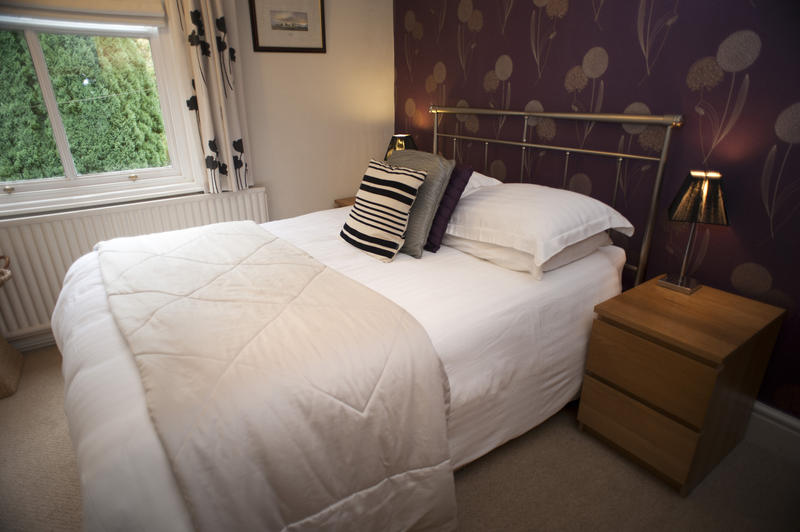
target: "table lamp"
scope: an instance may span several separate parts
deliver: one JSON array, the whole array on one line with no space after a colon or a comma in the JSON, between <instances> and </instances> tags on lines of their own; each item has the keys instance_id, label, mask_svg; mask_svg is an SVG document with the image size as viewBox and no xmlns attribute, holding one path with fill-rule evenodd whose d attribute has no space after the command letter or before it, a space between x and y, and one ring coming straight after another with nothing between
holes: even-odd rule
<instances>
[{"instance_id":1,"label":"table lamp","mask_svg":"<svg viewBox=\"0 0 800 532\"><path fill-rule=\"evenodd\" d=\"M410 134L394 134L390 140L384 160L387 160L393 151L397 150L412 149L417 149L414 141Z\"/></svg>"},{"instance_id":2,"label":"table lamp","mask_svg":"<svg viewBox=\"0 0 800 532\"><path fill-rule=\"evenodd\" d=\"M719 225L729 225L725 205L720 172L692 170L685 179L681 187L668 210L669 217L671 221L691 223L690 232L679 275L670 274L658 281L659 285L687 294L691 294L701 287L696 280L686 276L687 263L695 234L696 224L701 223Z\"/></svg>"}]
</instances>

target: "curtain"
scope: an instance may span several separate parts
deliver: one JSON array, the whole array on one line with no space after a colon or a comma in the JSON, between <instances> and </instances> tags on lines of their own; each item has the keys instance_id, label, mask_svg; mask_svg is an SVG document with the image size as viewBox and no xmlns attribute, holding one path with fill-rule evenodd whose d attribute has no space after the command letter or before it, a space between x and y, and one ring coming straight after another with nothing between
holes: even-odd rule
<instances>
[{"instance_id":1,"label":"curtain","mask_svg":"<svg viewBox=\"0 0 800 532\"><path fill-rule=\"evenodd\" d=\"M245 152L247 147L243 135L247 131L243 109L243 96L240 85L240 68L237 55L239 47L235 0L169 0L174 2L188 52L187 57L191 64L192 86L187 89L187 107L196 113L204 159L203 163L206 173L206 192L213 193L241 190L250 187L250 173Z\"/></svg>"}]
</instances>

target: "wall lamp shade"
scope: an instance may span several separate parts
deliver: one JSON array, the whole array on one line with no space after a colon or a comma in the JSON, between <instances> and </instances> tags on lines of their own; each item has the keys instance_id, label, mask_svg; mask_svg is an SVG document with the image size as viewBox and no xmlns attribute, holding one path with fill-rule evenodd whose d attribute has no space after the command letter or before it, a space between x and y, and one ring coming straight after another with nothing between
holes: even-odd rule
<instances>
[{"instance_id":1,"label":"wall lamp shade","mask_svg":"<svg viewBox=\"0 0 800 532\"><path fill-rule=\"evenodd\" d=\"M700 286L695 280L686 276L686 271L688 259L694 238L697 223L729 226L720 172L693 170L686 177L668 210L668 214L671 221L691 223L691 228L679 275L670 274L658 281L659 285L688 294L695 292Z\"/></svg>"},{"instance_id":2,"label":"wall lamp shade","mask_svg":"<svg viewBox=\"0 0 800 532\"><path fill-rule=\"evenodd\" d=\"M389 156L395 151L398 150L412 149L416 150L417 148L412 136L409 134L395 134L391 137L384 160L388 160Z\"/></svg>"}]
</instances>

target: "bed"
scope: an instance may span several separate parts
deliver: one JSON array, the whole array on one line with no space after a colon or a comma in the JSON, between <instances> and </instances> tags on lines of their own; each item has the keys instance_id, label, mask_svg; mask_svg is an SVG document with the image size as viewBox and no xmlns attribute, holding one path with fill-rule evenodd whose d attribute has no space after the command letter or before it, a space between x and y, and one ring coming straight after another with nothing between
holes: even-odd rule
<instances>
[{"instance_id":1,"label":"bed","mask_svg":"<svg viewBox=\"0 0 800 532\"><path fill-rule=\"evenodd\" d=\"M626 252L605 241L583 257L546 272L539 280L529 272L515 271L446 244L419 259L400 253L389 263L378 261L338 236L352 214L344 207L256 226L220 225L178 237L165 234L146 240L120 241L81 257L68 271L51 325L62 353L66 390L65 407L81 473L86 528L183 530L224 528L277 529L454 529L455 509L451 472L546 420L578 395L594 305L619 293ZM115 287L104 280L109 271L127 272L156 257L164 263L150 268L170 284L169 261L204 261L210 247L197 245L193 256L176 256L173 251L199 239L216 247L222 237L261 249L279 244L294 258L288 275L308 267L310 280L328 272L343 289L334 295L323 287L315 313L337 299L345 306L329 312L348 315L353 306L373 309L357 327L386 315L394 327L421 327L423 338L407 347L383 346L373 350L401 349L423 351L428 340L436 356L397 365L403 368L384 379L389 358L380 358L375 379L386 389L378 404L388 417L372 423L363 435L349 429L327 441L328 426L350 423L334 411L317 412L317 402L302 405L311 420L300 428L293 426L276 446L260 452L259 420L232 424L214 413L200 431L205 439L187 452L185 442L167 430L187 422L179 409L197 379L158 363L146 367L139 351L150 351L151 335L177 334L201 351L212 342L188 320L151 324L152 308L142 304L143 295L159 291L151 285L125 298L110 297L130 290L132 280ZM342 410L334 366L296 382L336 397L335 408ZM232 385L230 407L239 418L251 417L240 390ZM252 261L257 254L247 247L229 262L254 268L277 260ZM380 386L357 382L346 389L369 389L368 406ZM376 444L404 463L397 469L386 453L374 457ZM223 302L216 309L187 311L202 323L201 312L224 312ZM256 382L245 368L238 384ZM258 348L267 350L281 341L272 337ZM304 287L285 299L295 301L305 296ZM283 317L296 309L282 306L275 314ZM348 341L334 330L328 342ZM279 432L286 426L268 421L264 425ZM291 460L285 458L305 446L311 448ZM272 490L292 493L272 501ZM374 307L374 299L386 300L389 307ZM365 407L353 416L361 424ZM345 357L328 366L348 365ZM218 267L217 253L206 261ZM357 363L370 368L372 358ZM318 371L304 362L303 371ZM124 262L107 262L122 255Z\"/></svg>"}]
</instances>

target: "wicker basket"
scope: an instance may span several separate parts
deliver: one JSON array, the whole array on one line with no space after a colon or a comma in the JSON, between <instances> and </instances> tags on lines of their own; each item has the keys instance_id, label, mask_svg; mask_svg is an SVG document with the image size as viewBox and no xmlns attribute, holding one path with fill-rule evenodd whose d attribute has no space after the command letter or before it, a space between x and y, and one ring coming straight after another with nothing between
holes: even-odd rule
<instances>
[{"instance_id":1,"label":"wicker basket","mask_svg":"<svg viewBox=\"0 0 800 532\"><path fill-rule=\"evenodd\" d=\"M13 347L0 335L0 398L11 395L16 391L21 373L22 363L22 355ZM0 256L0 263L2 263L2 267L0 267L0 287L11 277L11 272L9 268L10 260L7 256Z\"/></svg>"},{"instance_id":2,"label":"wicker basket","mask_svg":"<svg viewBox=\"0 0 800 532\"><path fill-rule=\"evenodd\" d=\"M2 261L3 265L0 269L0 286L2 286L7 280L11 278L11 272L9 268L10 263L10 259L6 256L0 256L0 261Z\"/></svg>"}]
</instances>

